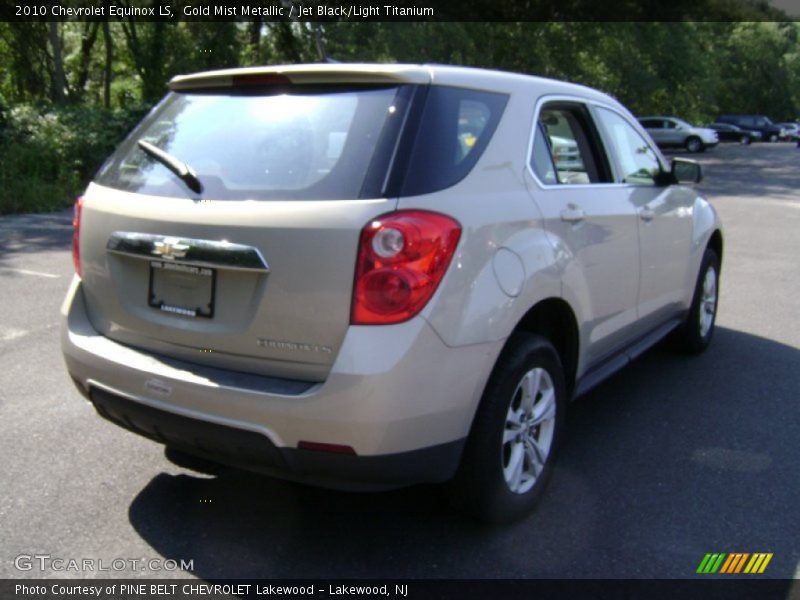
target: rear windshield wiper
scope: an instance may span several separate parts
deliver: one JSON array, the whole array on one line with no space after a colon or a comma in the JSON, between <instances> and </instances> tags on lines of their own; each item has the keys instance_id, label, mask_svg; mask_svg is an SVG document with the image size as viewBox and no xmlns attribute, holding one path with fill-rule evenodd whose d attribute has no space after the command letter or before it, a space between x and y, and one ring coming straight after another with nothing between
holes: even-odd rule
<instances>
[{"instance_id":1,"label":"rear windshield wiper","mask_svg":"<svg viewBox=\"0 0 800 600\"><path fill-rule=\"evenodd\" d=\"M165 166L187 185L189 189L198 194L203 191L203 187L197 176L191 168L185 163L167 153L146 141L142 140L138 140L138 144L148 155L157 160Z\"/></svg>"}]
</instances>

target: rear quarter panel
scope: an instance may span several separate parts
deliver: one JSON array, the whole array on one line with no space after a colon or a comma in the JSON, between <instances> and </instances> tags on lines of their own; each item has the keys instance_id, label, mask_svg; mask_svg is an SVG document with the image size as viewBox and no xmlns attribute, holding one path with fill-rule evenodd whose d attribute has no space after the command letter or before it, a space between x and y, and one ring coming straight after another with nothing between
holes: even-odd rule
<instances>
[{"instance_id":1,"label":"rear quarter panel","mask_svg":"<svg viewBox=\"0 0 800 600\"><path fill-rule=\"evenodd\" d=\"M491 142L471 173L464 179L448 189L425 195L401 198L398 208L431 210L452 216L461 223L462 233L458 248L446 275L434 297L422 313L445 343L452 347L502 340L508 337L526 312L541 299L561 296L555 251L544 229L540 212L526 191L525 165L535 103L538 95L548 90L493 87L493 89L508 92L510 97L503 116Z\"/></svg>"}]
</instances>

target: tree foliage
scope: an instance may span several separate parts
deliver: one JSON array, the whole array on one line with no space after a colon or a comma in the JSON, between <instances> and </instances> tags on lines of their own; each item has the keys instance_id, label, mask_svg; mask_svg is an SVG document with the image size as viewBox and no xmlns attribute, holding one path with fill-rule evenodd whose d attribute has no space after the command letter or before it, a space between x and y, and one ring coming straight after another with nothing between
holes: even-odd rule
<instances>
[{"instance_id":1,"label":"tree foliage","mask_svg":"<svg viewBox=\"0 0 800 600\"><path fill-rule=\"evenodd\" d=\"M459 64L502 69L576 81L597 87L619 98L638 112L676 113L691 119L709 119L719 112L758 112L780 118L793 117L800 100L800 48L796 22L537 22L509 23L451 22L335 22L320 24L289 22L156 22L128 19L110 23L90 22L43 23L33 22L0 22L0 59L7 68L0 71L0 97L9 103L104 105L106 86L111 88L107 108L155 103L165 92L167 81L176 74L206 69L262 64L294 63L320 60L318 42L322 42L329 57L342 62L402 62Z\"/></svg>"},{"instance_id":2,"label":"tree foliage","mask_svg":"<svg viewBox=\"0 0 800 600\"><path fill-rule=\"evenodd\" d=\"M70 193L49 191L49 201L36 202L37 207L50 207L69 200L87 180L107 151L117 143L134 118L165 94L167 81L176 74L214 68L319 61L321 53L340 62L401 62L458 64L492 68L569 80L599 88L622 101L637 114L671 114L702 123L722 113L758 113L780 120L796 119L800 102L800 39L797 22L756 20L773 10L755 3L738 5L731 0L677 0L682 10L705 11L704 21L624 22L338 22L316 23L261 21L245 22L157 22L128 19L111 22L0 22L0 109L0 163L7 178L13 164L22 177L38 178ZM0 213L8 209L6 178L0 186Z\"/></svg>"}]
</instances>

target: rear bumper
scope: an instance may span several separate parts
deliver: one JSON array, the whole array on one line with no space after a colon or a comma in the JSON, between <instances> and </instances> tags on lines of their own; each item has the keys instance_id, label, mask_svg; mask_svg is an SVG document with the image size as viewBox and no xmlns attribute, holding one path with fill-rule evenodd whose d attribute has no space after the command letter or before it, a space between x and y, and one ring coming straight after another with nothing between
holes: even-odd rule
<instances>
[{"instance_id":1,"label":"rear bumper","mask_svg":"<svg viewBox=\"0 0 800 600\"><path fill-rule=\"evenodd\" d=\"M98 334L88 318L79 279L75 278L62 308L62 347L68 371L104 417L142 435L210 459L295 480L339 488L387 487L445 480L453 476L481 394L503 342L452 348L446 346L422 317L391 327L350 327L327 381L310 383L255 376L178 362L119 344ZM299 441L350 446L356 456L298 449Z\"/></svg>"},{"instance_id":2,"label":"rear bumper","mask_svg":"<svg viewBox=\"0 0 800 600\"><path fill-rule=\"evenodd\" d=\"M91 402L102 417L130 431L185 452L225 464L292 480L327 487L356 490L383 489L423 482L445 481L452 476L460 458L464 440L459 440L413 451L373 456L361 456L323 452L293 448L278 448L265 436L254 432L191 418L151 407L99 389L93 389L90 393Z\"/></svg>"}]
</instances>

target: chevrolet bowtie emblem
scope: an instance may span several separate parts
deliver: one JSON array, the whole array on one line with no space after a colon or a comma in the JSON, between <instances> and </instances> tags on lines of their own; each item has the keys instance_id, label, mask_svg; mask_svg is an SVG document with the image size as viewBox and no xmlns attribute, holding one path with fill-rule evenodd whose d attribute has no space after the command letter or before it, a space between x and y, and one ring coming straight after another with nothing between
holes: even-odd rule
<instances>
[{"instance_id":1,"label":"chevrolet bowtie emblem","mask_svg":"<svg viewBox=\"0 0 800 600\"><path fill-rule=\"evenodd\" d=\"M182 243L177 239L164 239L166 240L154 242L152 254L160 256L167 259L182 258L186 256L187 250L191 247L187 244Z\"/></svg>"}]
</instances>

